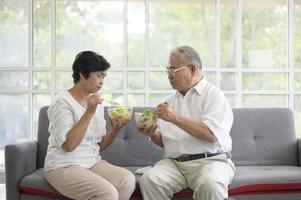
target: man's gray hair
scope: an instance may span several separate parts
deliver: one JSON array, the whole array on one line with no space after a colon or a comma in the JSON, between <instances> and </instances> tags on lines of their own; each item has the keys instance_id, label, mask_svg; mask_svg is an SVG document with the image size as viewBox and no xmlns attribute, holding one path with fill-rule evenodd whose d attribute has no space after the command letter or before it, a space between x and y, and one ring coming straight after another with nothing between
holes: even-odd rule
<instances>
[{"instance_id":1,"label":"man's gray hair","mask_svg":"<svg viewBox=\"0 0 301 200\"><path fill-rule=\"evenodd\" d=\"M177 52L178 53L180 54L181 58L185 65L186 64L197 64L200 70L201 68L202 70L202 65L200 57L196 50L189 46L181 46L179 47L178 47L173 50L172 49L172 54Z\"/></svg>"}]
</instances>

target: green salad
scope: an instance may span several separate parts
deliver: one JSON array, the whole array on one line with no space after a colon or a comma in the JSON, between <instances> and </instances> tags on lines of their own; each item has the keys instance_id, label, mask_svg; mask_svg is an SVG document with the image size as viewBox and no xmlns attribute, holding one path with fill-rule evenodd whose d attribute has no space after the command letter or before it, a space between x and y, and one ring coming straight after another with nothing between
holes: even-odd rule
<instances>
[{"instance_id":1,"label":"green salad","mask_svg":"<svg viewBox=\"0 0 301 200\"><path fill-rule=\"evenodd\" d=\"M138 113L137 112L136 121L138 125L145 125L150 126L148 125L156 124L158 119L156 114L149 109L144 109L143 113Z\"/></svg>"},{"instance_id":2,"label":"green salad","mask_svg":"<svg viewBox=\"0 0 301 200\"><path fill-rule=\"evenodd\" d=\"M117 107L109 108L109 110L108 111L111 118L117 119L121 121L125 121L131 118L132 112L132 108L128 107L124 107L120 106L122 107Z\"/></svg>"}]
</instances>

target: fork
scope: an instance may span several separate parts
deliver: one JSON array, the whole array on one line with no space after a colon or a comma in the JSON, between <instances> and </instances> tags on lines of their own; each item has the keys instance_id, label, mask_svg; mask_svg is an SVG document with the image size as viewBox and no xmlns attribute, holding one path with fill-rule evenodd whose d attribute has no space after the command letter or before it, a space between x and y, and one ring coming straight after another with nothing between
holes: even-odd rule
<instances>
[{"instance_id":1,"label":"fork","mask_svg":"<svg viewBox=\"0 0 301 200\"><path fill-rule=\"evenodd\" d=\"M118 102L112 101L102 98L103 100L104 101L105 101L110 104L112 105L110 106L119 106L120 104ZM100 93L97 94L102 95Z\"/></svg>"},{"instance_id":2,"label":"fork","mask_svg":"<svg viewBox=\"0 0 301 200\"><path fill-rule=\"evenodd\" d=\"M106 99L104 99L102 100L107 102L113 106L119 106L119 103L114 101L110 101Z\"/></svg>"}]
</instances>

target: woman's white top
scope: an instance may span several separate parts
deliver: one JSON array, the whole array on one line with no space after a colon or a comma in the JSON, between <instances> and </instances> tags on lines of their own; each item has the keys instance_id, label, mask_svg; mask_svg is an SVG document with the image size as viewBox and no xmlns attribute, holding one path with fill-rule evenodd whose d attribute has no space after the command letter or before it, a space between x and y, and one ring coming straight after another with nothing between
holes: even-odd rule
<instances>
[{"instance_id":1,"label":"woman's white top","mask_svg":"<svg viewBox=\"0 0 301 200\"><path fill-rule=\"evenodd\" d=\"M102 140L102 136L106 134L106 122L104 118L104 109L102 105L98 105L96 112L91 120L84 137L80 144L71 152L68 152L62 149L62 145L66 140L67 134L72 127L80 120L86 109L75 100L67 90L63 92L58 94L53 104L49 107L48 111L49 125L49 134L50 132L49 143L47 153L45 160L45 164L44 169L46 171L57 168L65 166L74 165L79 165L86 168L90 168L98 162L101 158L99 151L99 147L98 143Z\"/></svg>"}]
</instances>

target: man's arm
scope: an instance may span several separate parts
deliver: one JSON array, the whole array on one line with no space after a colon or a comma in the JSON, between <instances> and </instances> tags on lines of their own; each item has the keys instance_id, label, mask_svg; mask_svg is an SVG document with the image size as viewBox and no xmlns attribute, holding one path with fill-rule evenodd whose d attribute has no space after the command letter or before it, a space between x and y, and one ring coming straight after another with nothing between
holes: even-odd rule
<instances>
[{"instance_id":1,"label":"man's arm","mask_svg":"<svg viewBox=\"0 0 301 200\"><path fill-rule=\"evenodd\" d=\"M173 117L171 123L175 124L177 126L182 129L189 134L195 137L205 141L213 143L217 141L217 139L213 133L207 126L206 124L205 124L201 121L190 119L186 117L176 114L175 113L174 119Z\"/></svg>"},{"instance_id":2,"label":"man's arm","mask_svg":"<svg viewBox=\"0 0 301 200\"><path fill-rule=\"evenodd\" d=\"M163 148L164 146L162 139L162 136L160 132L156 131L155 132L149 135L149 136L153 143L154 143L159 146Z\"/></svg>"},{"instance_id":3,"label":"man's arm","mask_svg":"<svg viewBox=\"0 0 301 200\"><path fill-rule=\"evenodd\" d=\"M176 113L170 105L166 103L162 103L157 106L157 113L158 117L166 121L170 122L174 124L185 131L189 134L195 137L205 141L213 143L217 141L217 139L213 133L208 127L208 126L201 121L188 118L180 115Z\"/></svg>"},{"instance_id":4,"label":"man's arm","mask_svg":"<svg viewBox=\"0 0 301 200\"><path fill-rule=\"evenodd\" d=\"M153 125L149 126L143 125L144 126L139 126L138 129L141 133L146 135L150 137L149 138L153 141L152 142L161 147L164 148L164 145L162 140L162 136L160 132L155 130L158 128L157 127L157 125Z\"/></svg>"}]
</instances>

